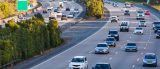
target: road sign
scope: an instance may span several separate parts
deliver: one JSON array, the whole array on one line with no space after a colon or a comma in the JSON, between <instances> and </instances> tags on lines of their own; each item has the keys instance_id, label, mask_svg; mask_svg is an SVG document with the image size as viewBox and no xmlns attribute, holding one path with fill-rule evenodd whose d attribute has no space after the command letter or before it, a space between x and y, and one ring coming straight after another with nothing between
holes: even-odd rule
<instances>
[{"instance_id":1,"label":"road sign","mask_svg":"<svg viewBox=\"0 0 160 69\"><path fill-rule=\"evenodd\" d=\"M20 11L27 11L28 9L28 0L17 0L17 10Z\"/></svg>"}]
</instances>

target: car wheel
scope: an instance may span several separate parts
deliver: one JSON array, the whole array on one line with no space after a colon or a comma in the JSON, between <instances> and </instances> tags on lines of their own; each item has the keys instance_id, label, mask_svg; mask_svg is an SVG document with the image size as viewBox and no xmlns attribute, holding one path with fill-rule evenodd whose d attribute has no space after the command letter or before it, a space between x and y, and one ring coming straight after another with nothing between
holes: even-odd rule
<instances>
[{"instance_id":1,"label":"car wheel","mask_svg":"<svg viewBox=\"0 0 160 69\"><path fill-rule=\"evenodd\" d=\"M143 64L143 67L145 67L145 64Z\"/></svg>"},{"instance_id":2,"label":"car wheel","mask_svg":"<svg viewBox=\"0 0 160 69\"><path fill-rule=\"evenodd\" d=\"M116 44L114 44L114 47L116 47Z\"/></svg>"}]
</instances>

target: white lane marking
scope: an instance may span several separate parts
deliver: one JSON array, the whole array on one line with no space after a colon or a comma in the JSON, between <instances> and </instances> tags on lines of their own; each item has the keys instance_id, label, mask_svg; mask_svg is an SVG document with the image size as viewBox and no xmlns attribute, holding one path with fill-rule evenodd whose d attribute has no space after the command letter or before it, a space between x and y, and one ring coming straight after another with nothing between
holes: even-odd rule
<instances>
[{"instance_id":1,"label":"white lane marking","mask_svg":"<svg viewBox=\"0 0 160 69\"><path fill-rule=\"evenodd\" d=\"M112 60L112 57L110 57L109 60Z\"/></svg>"},{"instance_id":2,"label":"white lane marking","mask_svg":"<svg viewBox=\"0 0 160 69\"><path fill-rule=\"evenodd\" d=\"M132 65L132 68L135 68L135 65Z\"/></svg>"},{"instance_id":3,"label":"white lane marking","mask_svg":"<svg viewBox=\"0 0 160 69\"><path fill-rule=\"evenodd\" d=\"M140 60L138 57L137 62Z\"/></svg>"}]
</instances>

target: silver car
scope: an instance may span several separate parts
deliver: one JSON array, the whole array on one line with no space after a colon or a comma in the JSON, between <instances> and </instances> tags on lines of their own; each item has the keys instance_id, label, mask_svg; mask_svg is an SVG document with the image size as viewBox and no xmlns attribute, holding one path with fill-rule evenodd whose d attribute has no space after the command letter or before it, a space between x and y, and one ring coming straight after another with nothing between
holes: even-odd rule
<instances>
[{"instance_id":1,"label":"silver car","mask_svg":"<svg viewBox=\"0 0 160 69\"><path fill-rule=\"evenodd\" d=\"M108 55L109 51L109 47L107 43L98 43L95 49L95 54L102 53L107 53Z\"/></svg>"},{"instance_id":2,"label":"silver car","mask_svg":"<svg viewBox=\"0 0 160 69\"><path fill-rule=\"evenodd\" d=\"M143 67L146 66L152 66L156 67L157 65L157 58L155 53L146 53L143 59Z\"/></svg>"}]
</instances>

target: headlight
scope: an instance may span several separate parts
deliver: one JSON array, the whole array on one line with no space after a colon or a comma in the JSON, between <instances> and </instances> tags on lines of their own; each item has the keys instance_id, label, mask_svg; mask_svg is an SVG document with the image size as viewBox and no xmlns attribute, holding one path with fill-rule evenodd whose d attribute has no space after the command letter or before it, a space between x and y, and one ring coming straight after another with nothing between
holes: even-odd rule
<instances>
[{"instance_id":1,"label":"headlight","mask_svg":"<svg viewBox=\"0 0 160 69\"><path fill-rule=\"evenodd\" d=\"M152 61L152 63L156 63L156 61Z\"/></svg>"},{"instance_id":2,"label":"headlight","mask_svg":"<svg viewBox=\"0 0 160 69\"><path fill-rule=\"evenodd\" d=\"M145 60L142 61L145 63L147 63L147 61Z\"/></svg>"}]
</instances>

